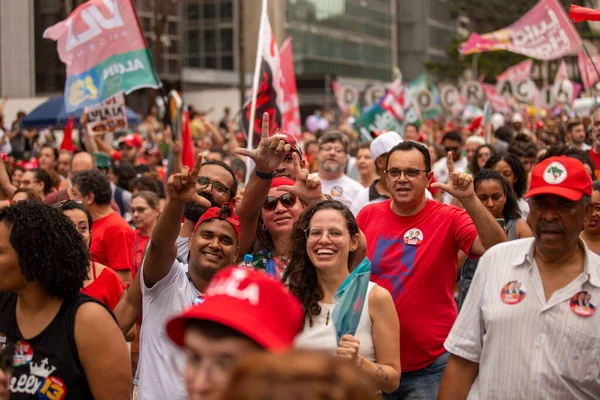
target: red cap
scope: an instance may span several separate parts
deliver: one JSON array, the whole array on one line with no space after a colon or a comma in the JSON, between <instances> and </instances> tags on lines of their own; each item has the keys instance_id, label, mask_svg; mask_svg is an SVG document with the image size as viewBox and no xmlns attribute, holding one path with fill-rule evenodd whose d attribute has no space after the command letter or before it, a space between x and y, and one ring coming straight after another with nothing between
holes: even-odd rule
<instances>
[{"instance_id":1,"label":"red cap","mask_svg":"<svg viewBox=\"0 0 600 400\"><path fill-rule=\"evenodd\" d=\"M220 214L221 209L218 207L212 207L207 210L200 218L197 223L194 229L194 234L201 223L211 219L219 219L224 220L231 224L235 230L237 235L237 239L239 243L240 238L241 230L239 217L233 212L233 208L230 204L231 211L231 216L224 218L221 217Z\"/></svg>"},{"instance_id":2,"label":"red cap","mask_svg":"<svg viewBox=\"0 0 600 400\"><path fill-rule=\"evenodd\" d=\"M268 275L263 271L234 266L230 266L218 272L208 285L202 302L169 321L166 327L167 333L171 340L179 346L183 346L186 322L190 320L205 320L215 322L234 329L268 350L275 351L286 350L293 346L294 338L302 329L304 314L302 307L298 299L288 291L281 282Z\"/></svg>"},{"instance_id":3,"label":"red cap","mask_svg":"<svg viewBox=\"0 0 600 400\"><path fill-rule=\"evenodd\" d=\"M141 148L143 145L143 141L140 135L138 134L128 134L121 139L120 144L124 144L128 146L128 147L137 148Z\"/></svg>"},{"instance_id":4,"label":"red cap","mask_svg":"<svg viewBox=\"0 0 600 400\"><path fill-rule=\"evenodd\" d=\"M591 178L580 161L576 159L563 156L558 157L551 157L537 164L532 171L530 189L524 198L546 194L557 195L572 201L579 201L584 194L592 196L592 182Z\"/></svg>"},{"instance_id":5,"label":"red cap","mask_svg":"<svg viewBox=\"0 0 600 400\"><path fill-rule=\"evenodd\" d=\"M274 132L272 136L277 136L287 144L291 145L291 151L295 151L299 154L300 158L303 158L303 154L301 148L297 139L292 135L280 129L279 129Z\"/></svg>"},{"instance_id":6,"label":"red cap","mask_svg":"<svg viewBox=\"0 0 600 400\"><path fill-rule=\"evenodd\" d=\"M481 127L483 117L481 115L473 120L471 124L467 129L472 132Z\"/></svg>"}]
</instances>

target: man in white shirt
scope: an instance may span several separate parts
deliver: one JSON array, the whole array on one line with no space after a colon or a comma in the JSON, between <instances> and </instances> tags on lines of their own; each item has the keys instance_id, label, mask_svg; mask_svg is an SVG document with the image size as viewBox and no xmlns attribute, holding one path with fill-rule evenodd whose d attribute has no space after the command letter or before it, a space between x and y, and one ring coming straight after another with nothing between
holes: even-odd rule
<instances>
[{"instance_id":1,"label":"man in white shirt","mask_svg":"<svg viewBox=\"0 0 600 400\"><path fill-rule=\"evenodd\" d=\"M228 205L210 208L201 217L188 241L190 251L189 264L185 264L177 260L175 243L180 229L180 222L185 204L192 201L209 208L211 203L196 192L196 183L200 170L201 156L199 156L191 173L186 166L181 173L170 177L167 189L169 198L157 222L142 265L140 283L143 299L142 303L143 317L140 346L138 400L158 399L187 399L183 380L171 366L174 359L183 357L169 341L164 332L164 326L169 319L191 305L203 302L203 293L214 275L220 270L233 263L237 255L240 231L239 220Z\"/></svg>"},{"instance_id":2,"label":"man in white shirt","mask_svg":"<svg viewBox=\"0 0 600 400\"><path fill-rule=\"evenodd\" d=\"M444 147L446 154L451 154L454 164L455 170L459 172L466 172L468 167L468 161L462 154L462 137L458 132L450 131L445 134L442 138L442 146ZM447 157L443 157L434 164L432 168L436 181L444 184L448 183L449 175L447 164L448 164ZM449 204L453 197L444 192L442 199L444 203Z\"/></svg>"},{"instance_id":3,"label":"man in white shirt","mask_svg":"<svg viewBox=\"0 0 600 400\"><path fill-rule=\"evenodd\" d=\"M596 313L600 298L600 257L591 252L579 237L584 221L593 214L591 178L580 161L562 156L549 158L536 165L532 171L531 185L527 196L531 207L528 220L536 237L503 243L489 249L481 258L465 303L444 345L451 354L442 381L439 396L439 400L468 399L597 399L600 392L600 313Z\"/></svg>"},{"instance_id":4,"label":"man in white shirt","mask_svg":"<svg viewBox=\"0 0 600 400\"><path fill-rule=\"evenodd\" d=\"M344 174L345 167L348 161L348 153L349 145L347 139L342 133L336 132L329 132L320 137L318 144L319 146L318 158L319 164L318 175L322 183L323 194L329 196L333 199L339 201L349 208L352 206L352 202L363 189L361 184Z\"/></svg>"}]
</instances>

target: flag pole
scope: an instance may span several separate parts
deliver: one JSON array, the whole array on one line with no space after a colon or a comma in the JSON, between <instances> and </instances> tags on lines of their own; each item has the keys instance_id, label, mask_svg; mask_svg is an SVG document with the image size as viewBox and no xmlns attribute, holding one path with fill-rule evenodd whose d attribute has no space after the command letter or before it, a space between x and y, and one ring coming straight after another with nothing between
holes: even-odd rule
<instances>
[{"instance_id":1,"label":"flag pole","mask_svg":"<svg viewBox=\"0 0 600 400\"><path fill-rule=\"evenodd\" d=\"M252 150L253 148L254 125L256 108L257 93L259 81L261 66L263 43L263 38L264 22L265 18L268 18L267 13L267 0L262 0L261 19L259 27L257 49L255 67L251 98L251 109L249 123L249 128L247 142L247 149ZM249 158L246 159L247 168L246 183L248 182L251 175L252 160Z\"/></svg>"},{"instance_id":2,"label":"flag pole","mask_svg":"<svg viewBox=\"0 0 600 400\"><path fill-rule=\"evenodd\" d=\"M600 81L600 73L598 69L584 43L582 43L582 46L586 54L594 68L595 71ZM589 89L592 96L594 106L598 105L597 104L596 100L596 96L594 96L591 90L592 89ZM587 74L587 68L584 69L586 69L585 73Z\"/></svg>"}]
</instances>

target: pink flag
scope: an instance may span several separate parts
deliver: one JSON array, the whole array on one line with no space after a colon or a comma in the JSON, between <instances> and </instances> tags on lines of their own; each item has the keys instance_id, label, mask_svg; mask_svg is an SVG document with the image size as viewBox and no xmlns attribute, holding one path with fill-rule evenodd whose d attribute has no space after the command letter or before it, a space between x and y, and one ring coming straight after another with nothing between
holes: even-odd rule
<instances>
[{"instance_id":1,"label":"pink flag","mask_svg":"<svg viewBox=\"0 0 600 400\"><path fill-rule=\"evenodd\" d=\"M505 50L542 60L553 60L577 51L581 45L581 39L567 15L563 7L558 0L541 0L533 8L512 25L497 31L480 35L473 33L466 42L461 45L459 50L462 55L500 50Z\"/></svg>"},{"instance_id":2,"label":"pink flag","mask_svg":"<svg viewBox=\"0 0 600 400\"><path fill-rule=\"evenodd\" d=\"M578 64L583 83L584 88L587 89L597 82L600 79L594 67L594 63L598 67L600 67L600 55L593 56L591 61L582 49L578 54Z\"/></svg>"},{"instance_id":3,"label":"pink flag","mask_svg":"<svg viewBox=\"0 0 600 400\"><path fill-rule=\"evenodd\" d=\"M280 49L280 59L283 82L284 101L282 113L282 129L292 135L299 139L301 134L301 126L299 104L294 69L292 53L292 39L287 37Z\"/></svg>"},{"instance_id":4,"label":"pink flag","mask_svg":"<svg viewBox=\"0 0 600 400\"><path fill-rule=\"evenodd\" d=\"M494 112L506 113L510 113L511 109L505 97L497 93L495 86L490 84L482 83L482 87L486 96L490 103Z\"/></svg>"},{"instance_id":5,"label":"pink flag","mask_svg":"<svg viewBox=\"0 0 600 400\"><path fill-rule=\"evenodd\" d=\"M520 81L522 81L530 78L533 65L533 60L529 59L524 61L511 67L506 70L496 78L498 82L507 80L514 84Z\"/></svg>"},{"instance_id":6,"label":"pink flag","mask_svg":"<svg viewBox=\"0 0 600 400\"><path fill-rule=\"evenodd\" d=\"M561 81L569 79L568 78L568 74L566 62L563 59L560 64L559 68L556 74L554 82L555 85L560 83Z\"/></svg>"}]
</instances>

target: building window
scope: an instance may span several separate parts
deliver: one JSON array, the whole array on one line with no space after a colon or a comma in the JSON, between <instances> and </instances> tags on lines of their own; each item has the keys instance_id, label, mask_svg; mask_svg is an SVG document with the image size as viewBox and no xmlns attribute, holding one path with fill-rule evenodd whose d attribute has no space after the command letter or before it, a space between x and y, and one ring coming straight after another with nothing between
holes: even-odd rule
<instances>
[{"instance_id":1,"label":"building window","mask_svg":"<svg viewBox=\"0 0 600 400\"><path fill-rule=\"evenodd\" d=\"M204 4L204 19L214 19L217 17L216 12L217 9L214 1L205 1Z\"/></svg>"},{"instance_id":2,"label":"building window","mask_svg":"<svg viewBox=\"0 0 600 400\"><path fill-rule=\"evenodd\" d=\"M230 56L225 56L221 58L221 68L224 70L232 70L234 69L233 56L229 55Z\"/></svg>"},{"instance_id":3,"label":"building window","mask_svg":"<svg viewBox=\"0 0 600 400\"><path fill-rule=\"evenodd\" d=\"M225 52L229 52L233 51L233 30L231 29L221 29L221 51Z\"/></svg>"}]
</instances>

